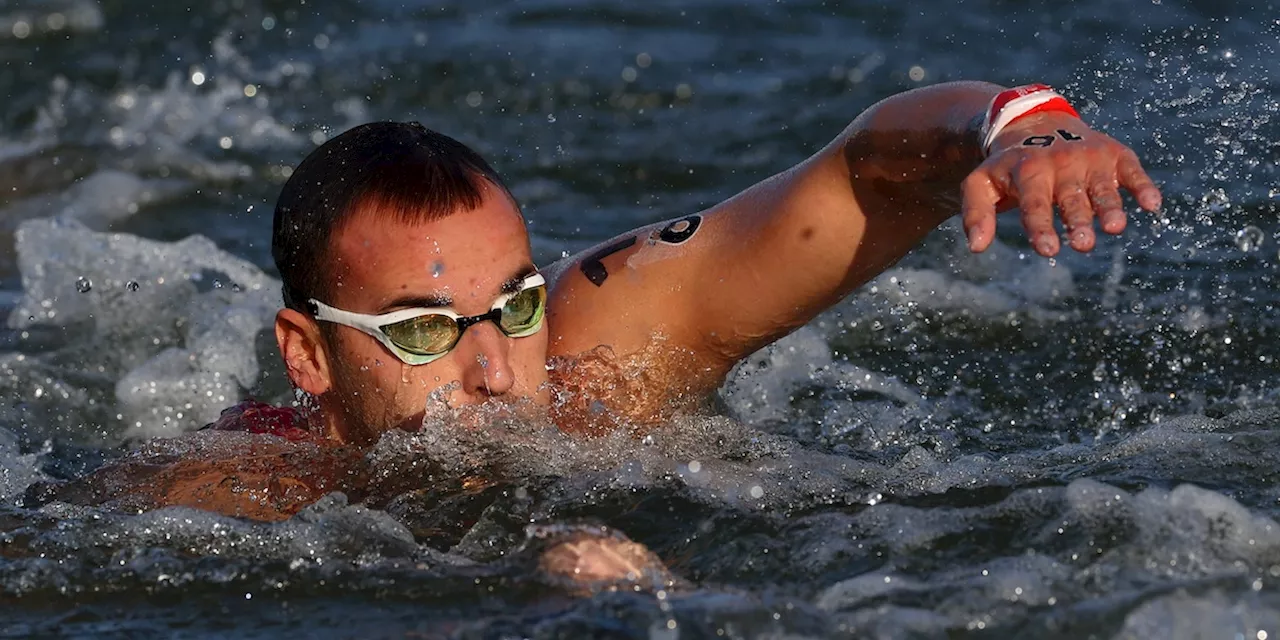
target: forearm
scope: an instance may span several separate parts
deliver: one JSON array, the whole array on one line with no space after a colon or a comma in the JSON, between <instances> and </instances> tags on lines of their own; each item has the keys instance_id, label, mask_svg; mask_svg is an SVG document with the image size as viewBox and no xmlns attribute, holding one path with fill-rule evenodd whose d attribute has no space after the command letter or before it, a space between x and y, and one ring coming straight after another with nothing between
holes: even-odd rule
<instances>
[{"instance_id":1,"label":"forearm","mask_svg":"<svg viewBox=\"0 0 1280 640\"><path fill-rule=\"evenodd\" d=\"M798 292L820 307L845 294L900 259L931 230L960 211L961 183L983 160L979 135L980 119L992 97L1003 88L989 83L959 82L932 86L894 95L865 110L832 142L798 167L763 183L736 198L733 226L744 260L772 259L790 271L805 270L812 287L829 295L815 297L812 291ZM815 235L802 233L806 228L822 232Z\"/></svg>"},{"instance_id":2,"label":"forearm","mask_svg":"<svg viewBox=\"0 0 1280 640\"><path fill-rule=\"evenodd\" d=\"M982 162L981 142L978 138L982 115L992 97L1003 89L998 85L976 82L956 82L927 87L898 94L881 101L860 114L822 154L825 160L845 172L853 184L883 181L899 186L938 191L949 202L958 198L960 181Z\"/></svg>"},{"instance_id":3,"label":"forearm","mask_svg":"<svg viewBox=\"0 0 1280 640\"><path fill-rule=\"evenodd\" d=\"M813 296L811 308L815 313L877 275L903 257L931 231L961 210L962 182L983 160L979 133L982 117L992 97L1003 89L998 85L976 82L957 82L931 86L894 95L865 110L830 144L799 167L788 183L776 207L764 213L773 219L759 221L767 237L785 237L788 229L815 226L826 231L827 242L810 243L809 248L794 247L782 258L793 265L800 255L813 256L811 281L827 295Z\"/></svg>"}]
</instances>

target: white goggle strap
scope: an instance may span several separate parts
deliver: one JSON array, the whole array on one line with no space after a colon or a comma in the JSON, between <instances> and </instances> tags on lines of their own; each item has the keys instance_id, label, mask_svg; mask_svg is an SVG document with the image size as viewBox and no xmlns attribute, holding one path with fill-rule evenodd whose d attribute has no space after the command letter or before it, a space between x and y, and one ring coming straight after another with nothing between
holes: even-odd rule
<instances>
[{"instance_id":1,"label":"white goggle strap","mask_svg":"<svg viewBox=\"0 0 1280 640\"><path fill-rule=\"evenodd\" d=\"M427 315L443 315L456 321L464 316L447 307L423 308L412 308L376 315L350 312L327 305L315 299L310 299L309 303L315 308L315 319L332 322L358 329L375 337L385 338L380 327ZM528 289L545 285L545 279L541 274L535 272L524 279L519 290L500 296L491 307L491 311L501 309L516 295Z\"/></svg>"}]
</instances>

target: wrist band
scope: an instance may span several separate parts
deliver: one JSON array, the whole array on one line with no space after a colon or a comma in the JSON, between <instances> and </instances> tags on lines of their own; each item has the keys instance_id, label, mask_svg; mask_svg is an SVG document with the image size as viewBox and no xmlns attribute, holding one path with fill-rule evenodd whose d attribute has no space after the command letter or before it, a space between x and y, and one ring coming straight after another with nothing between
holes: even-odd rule
<instances>
[{"instance_id":1,"label":"wrist band","mask_svg":"<svg viewBox=\"0 0 1280 640\"><path fill-rule=\"evenodd\" d=\"M996 95L989 104L981 129L982 152L984 157L988 155L993 141L1003 129L1018 119L1037 113L1054 111L1067 113L1077 118L1081 117L1067 100L1046 84L1030 84L1006 90Z\"/></svg>"}]
</instances>

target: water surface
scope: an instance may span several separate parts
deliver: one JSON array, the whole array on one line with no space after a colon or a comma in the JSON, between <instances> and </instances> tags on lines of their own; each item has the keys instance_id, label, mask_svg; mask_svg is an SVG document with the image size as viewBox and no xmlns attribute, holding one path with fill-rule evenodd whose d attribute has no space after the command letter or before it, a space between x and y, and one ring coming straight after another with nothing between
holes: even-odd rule
<instances>
[{"instance_id":1,"label":"water surface","mask_svg":"<svg viewBox=\"0 0 1280 640\"><path fill-rule=\"evenodd\" d=\"M0 636L61 635L546 637L1276 637L1280 632L1277 313L1280 14L1270 2L1137 2L651 2L643 6L584 0L380 2L29 0L0 8L0 193L0 304L9 315L0 348ZM418 494L372 510L334 495L286 523L257 524L179 508L132 516L56 503L30 509L21 498L32 482L79 476L148 437L180 435L245 395L289 401L267 328L279 300L268 240L273 200L293 165L327 137L370 119L415 119L474 145L500 169L527 212L540 264L642 224L699 210L807 157L874 101L906 88L955 79L1054 83L1093 124L1137 149L1166 194L1163 213L1135 215L1129 232L1089 254L1040 259L1028 249L1015 216L1002 222L994 251L971 257L948 225L891 271L782 343L753 357L723 390L727 416L681 420L650 440L577 443L544 432L519 441L459 438L440 431L386 438L370 456L391 471L438 461L446 478L472 472L445 454L479 451L511 479L470 495ZM528 523L557 527L585 523L614 527L657 551L681 579L672 587L582 597L532 569L542 538L528 538Z\"/></svg>"}]
</instances>

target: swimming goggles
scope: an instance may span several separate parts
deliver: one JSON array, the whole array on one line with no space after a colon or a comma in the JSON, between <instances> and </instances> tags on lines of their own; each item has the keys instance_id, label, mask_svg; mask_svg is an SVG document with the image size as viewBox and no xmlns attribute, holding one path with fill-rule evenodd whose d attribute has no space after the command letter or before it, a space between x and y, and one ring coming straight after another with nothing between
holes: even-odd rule
<instances>
[{"instance_id":1,"label":"swimming goggles","mask_svg":"<svg viewBox=\"0 0 1280 640\"><path fill-rule=\"evenodd\" d=\"M427 364L444 356L455 347L468 327L487 320L493 321L506 336L516 338L529 336L538 332L543 325L547 296L544 277L534 272L522 280L515 290L497 297L489 312L474 316L463 316L448 307L416 308L400 310L378 315L361 314L334 308L314 299L308 300L313 316L318 320L336 323L357 329L375 338L402 361L410 365Z\"/></svg>"}]
</instances>

